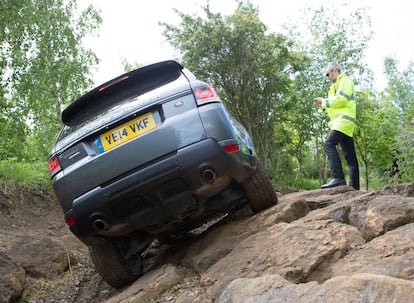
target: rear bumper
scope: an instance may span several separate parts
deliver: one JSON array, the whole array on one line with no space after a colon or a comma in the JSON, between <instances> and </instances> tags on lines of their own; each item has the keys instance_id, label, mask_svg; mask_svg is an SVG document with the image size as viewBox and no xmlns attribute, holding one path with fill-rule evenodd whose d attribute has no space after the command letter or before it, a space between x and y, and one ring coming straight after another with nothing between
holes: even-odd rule
<instances>
[{"instance_id":1,"label":"rear bumper","mask_svg":"<svg viewBox=\"0 0 414 303\"><path fill-rule=\"evenodd\" d=\"M117 233L135 230L141 230L153 233L158 233L166 230L193 214L198 213L204 205L195 198L195 193L201 188L218 186L215 181L203 179L202 172L207 169L214 174L214 180L219 180L226 176L239 182L243 181L248 175L249 164L253 159L246 160L246 156L240 153L226 153L215 139L207 139L179 150L175 153L144 167L132 171L125 175L93 189L84 194L73 201L72 208L65 216L73 215L76 223L70 228L74 234L87 244L92 244L96 241L95 236L117 236Z\"/></svg>"}]
</instances>

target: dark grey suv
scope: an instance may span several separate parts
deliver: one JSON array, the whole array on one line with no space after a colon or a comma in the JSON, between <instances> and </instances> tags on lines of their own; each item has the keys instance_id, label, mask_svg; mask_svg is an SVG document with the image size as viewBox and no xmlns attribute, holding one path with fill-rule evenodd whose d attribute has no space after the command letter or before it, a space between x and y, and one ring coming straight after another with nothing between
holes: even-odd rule
<instances>
[{"instance_id":1,"label":"dark grey suv","mask_svg":"<svg viewBox=\"0 0 414 303\"><path fill-rule=\"evenodd\" d=\"M66 222L73 233L88 246L91 257L98 272L112 287L121 287L133 281L143 273L141 253L156 239L164 239L187 232L201 225L217 215L234 211L248 203L254 212L258 212L277 203L277 197L270 181L257 161L252 141L243 126L231 117L213 88L195 77L192 73L175 61L165 61L143 67L125 74L105 83L82 96L63 111L62 118L64 125L50 154L48 163L54 190L62 208Z\"/></svg>"}]
</instances>

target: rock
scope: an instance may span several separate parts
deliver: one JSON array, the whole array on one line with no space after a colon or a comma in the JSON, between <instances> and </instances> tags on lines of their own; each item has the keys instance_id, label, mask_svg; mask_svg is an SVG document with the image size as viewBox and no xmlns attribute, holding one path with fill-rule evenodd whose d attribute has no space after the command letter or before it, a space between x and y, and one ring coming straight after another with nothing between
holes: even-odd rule
<instances>
[{"instance_id":1,"label":"rock","mask_svg":"<svg viewBox=\"0 0 414 303\"><path fill-rule=\"evenodd\" d=\"M252 217L220 226L208 232L206 236L187 247L183 260L183 264L191 267L199 273L203 273L207 269L229 253L238 244L249 236L280 222L292 222L304 216L309 212L309 208L304 200L300 199L299 200L281 201L275 206Z\"/></svg>"},{"instance_id":2,"label":"rock","mask_svg":"<svg viewBox=\"0 0 414 303\"><path fill-rule=\"evenodd\" d=\"M325 273L330 264L335 262L344 256L347 251L365 243L359 231L354 227L330 220L301 223L279 223L261 232L256 233L240 243L225 257L208 269L201 277L201 282L209 288L214 297L218 296L222 290L226 286L233 280L243 277L255 277L276 273L289 280L296 283L301 283L311 280L323 281L329 276L329 272ZM313 274L316 270L318 275Z\"/></svg>"},{"instance_id":3,"label":"rock","mask_svg":"<svg viewBox=\"0 0 414 303\"><path fill-rule=\"evenodd\" d=\"M414 197L414 183L406 183L404 184L388 185L383 188L380 192L385 195L391 195L389 194L395 195L409 197Z\"/></svg>"},{"instance_id":4,"label":"rock","mask_svg":"<svg viewBox=\"0 0 414 303\"><path fill-rule=\"evenodd\" d=\"M48 238L35 238L28 236L23 236L17 239L13 242L8 254L14 262L21 264L27 273L33 277L39 278L43 277L48 278L54 278L65 271L68 267L70 262L74 263L74 258L73 254L69 252L60 244Z\"/></svg>"},{"instance_id":5,"label":"rock","mask_svg":"<svg viewBox=\"0 0 414 303\"><path fill-rule=\"evenodd\" d=\"M383 234L388 231L409 223L414 222L414 197L400 197L397 201L394 196L388 195L386 196L380 196L375 198L368 203L363 228L363 236L368 240Z\"/></svg>"},{"instance_id":6,"label":"rock","mask_svg":"<svg viewBox=\"0 0 414 303\"><path fill-rule=\"evenodd\" d=\"M299 220L305 222L316 220L330 219L355 226L359 229L366 240L370 240L388 231L396 228L402 225L414 222L414 197L400 197L396 200L396 196L390 195L378 195L378 193L368 193L362 195L351 197L342 197L336 204L325 195L323 199L328 206L324 208L315 210L305 217Z\"/></svg>"},{"instance_id":7,"label":"rock","mask_svg":"<svg viewBox=\"0 0 414 303\"><path fill-rule=\"evenodd\" d=\"M381 190L357 191L348 186L322 190L318 189L279 195L279 204L255 215L240 212L209 223L193 231L190 240L174 245L159 244L152 247L143 254L145 274L129 287L119 290L111 289L95 271L82 243L73 241L74 237L62 222L60 208L53 209L54 202L37 201L37 196L30 202L19 200L22 195L8 192L7 197L10 205L0 218L0 302L16 301L65 303L72 300L80 303L101 302L113 303L124 302L174 303L251 302L323 303L340 302L413 302L414 260L414 183L386 186ZM68 259L73 260L73 256L64 249L67 242L78 260L67 272ZM24 197L31 198L28 192Z\"/></svg>"},{"instance_id":8,"label":"rock","mask_svg":"<svg viewBox=\"0 0 414 303\"><path fill-rule=\"evenodd\" d=\"M352 251L332 266L332 276L347 275L351 275L355 273L375 273L414 281L414 223L412 223L388 232L381 236L376 238L371 241Z\"/></svg>"},{"instance_id":9,"label":"rock","mask_svg":"<svg viewBox=\"0 0 414 303\"><path fill-rule=\"evenodd\" d=\"M215 302L211 297L204 293L200 294L193 294L186 296L181 295L176 299L175 303L211 303Z\"/></svg>"},{"instance_id":10,"label":"rock","mask_svg":"<svg viewBox=\"0 0 414 303\"><path fill-rule=\"evenodd\" d=\"M341 186L333 188L321 190L312 190L299 192L288 195L282 198L283 200L288 201L292 200L295 201L302 199L306 202L311 210L319 209L327 207L330 205L339 203L343 201L351 199L363 195L363 192L359 191L355 191L352 187L346 186Z\"/></svg>"},{"instance_id":11,"label":"rock","mask_svg":"<svg viewBox=\"0 0 414 303\"><path fill-rule=\"evenodd\" d=\"M106 303L124 303L143 302L147 302L151 299L177 284L178 282L182 280L183 276L179 269L176 266L169 264L160 267L146 274L140 278L134 283L121 293L117 295L106 301Z\"/></svg>"},{"instance_id":12,"label":"rock","mask_svg":"<svg viewBox=\"0 0 414 303\"><path fill-rule=\"evenodd\" d=\"M295 284L284 279L278 275L268 275L257 278L242 278L234 280L226 289L219 299L219 303L258 303L262 302L283 303L306 303L313 302L324 303L341 302L364 303L368 302L383 303L395 302L402 303L409 303L413 302L414 282L379 275L362 273L349 276L340 276L331 279L322 284L318 284L314 282L303 284Z\"/></svg>"},{"instance_id":13,"label":"rock","mask_svg":"<svg viewBox=\"0 0 414 303\"><path fill-rule=\"evenodd\" d=\"M16 301L21 295L23 291L26 278L25 272L23 268L12 261L4 252L0 252L0 302L11 302Z\"/></svg>"}]
</instances>

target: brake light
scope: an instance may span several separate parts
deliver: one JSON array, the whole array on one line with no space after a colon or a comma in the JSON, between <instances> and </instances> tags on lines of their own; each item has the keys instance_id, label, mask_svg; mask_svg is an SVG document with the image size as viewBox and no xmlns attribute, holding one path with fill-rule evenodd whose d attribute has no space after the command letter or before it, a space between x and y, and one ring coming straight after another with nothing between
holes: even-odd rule
<instances>
[{"instance_id":1,"label":"brake light","mask_svg":"<svg viewBox=\"0 0 414 303\"><path fill-rule=\"evenodd\" d=\"M223 146L223 148L226 152L230 153L240 151L240 146L237 144L230 144Z\"/></svg>"},{"instance_id":2,"label":"brake light","mask_svg":"<svg viewBox=\"0 0 414 303\"><path fill-rule=\"evenodd\" d=\"M66 222L69 227L73 226L75 223L75 218L73 214L71 214L66 218Z\"/></svg>"},{"instance_id":3,"label":"brake light","mask_svg":"<svg viewBox=\"0 0 414 303\"><path fill-rule=\"evenodd\" d=\"M197 87L195 90L195 95L198 100L202 100L212 98L217 97L217 95L213 88L209 86L204 86L202 87Z\"/></svg>"},{"instance_id":4,"label":"brake light","mask_svg":"<svg viewBox=\"0 0 414 303\"><path fill-rule=\"evenodd\" d=\"M59 169L60 169L60 164L57 156L54 156L48 160L48 168L50 173L52 173Z\"/></svg>"},{"instance_id":5,"label":"brake light","mask_svg":"<svg viewBox=\"0 0 414 303\"><path fill-rule=\"evenodd\" d=\"M117 79L104 86L99 88L99 92L100 92L112 86L129 78L129 76L124 76L122 77Z\"/></svg>"}]
</instances>

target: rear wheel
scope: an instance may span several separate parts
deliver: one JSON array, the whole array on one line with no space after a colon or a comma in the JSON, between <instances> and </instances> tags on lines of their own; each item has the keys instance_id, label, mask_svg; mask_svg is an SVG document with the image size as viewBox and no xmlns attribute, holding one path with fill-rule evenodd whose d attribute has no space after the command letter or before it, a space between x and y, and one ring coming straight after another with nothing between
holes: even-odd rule
<instances>
[{"instance_id":1,"label":"rear wheel","mask_svg":"<svg viewBox=\"0 0 414 303\"><path fill-rule=\"evenodd\" d=\"M276 193L270 180L264 170L261 166L257 166L256 170L243 182L243 186L246 192L250 207L255 213L259 212L272 206L276 205L278 201Z\"/></svg>"},{"instance_id":2,"label":"rear wheel","mask_svg":"<svg viewBox=\"0 0 414 303\"><path fill-rule=\"evenodd\" d=\"M115 288L120 288L133 282L143 273L143 264L141 255L137 253L129 256L120 243L113 240L107 240L104 244L100 245L89 246L89 252L96 270L105 281L111 286Z\"/></svg>"}]
</instances>

